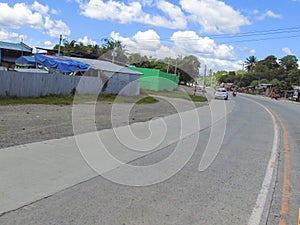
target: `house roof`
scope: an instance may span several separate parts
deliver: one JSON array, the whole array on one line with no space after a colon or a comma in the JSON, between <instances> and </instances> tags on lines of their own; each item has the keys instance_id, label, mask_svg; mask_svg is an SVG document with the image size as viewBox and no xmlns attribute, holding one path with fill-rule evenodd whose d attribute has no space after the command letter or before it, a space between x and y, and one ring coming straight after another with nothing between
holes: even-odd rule
<instances>
[{"instance_id":1,"label":"house roof","mask_svg":"<svg viewBox=\"0 0 300 225\"><path fill-rule=\"evenodd\" d=\"M16 43L6 42L0 41L0 48L3 49L13 50L26 52L30 52L30 53L32 52L32 48L23 43Z\"/></svg>"},{"instance_id":2,"label":"house roof","mask_svg":"<svg viewBox=\"0 0 300 225\"><path fill-rule=\"evenodd\" d=\"M119 73L137 75L142 75L142 73L140 72L131 70L125 67L120 66L107 61L100 60L94 59L81 58L73 57L64 57L67 58L80 62L90 65L90 67L96 70L100 70L105 71Z\"/></svg>"}]
</instances>

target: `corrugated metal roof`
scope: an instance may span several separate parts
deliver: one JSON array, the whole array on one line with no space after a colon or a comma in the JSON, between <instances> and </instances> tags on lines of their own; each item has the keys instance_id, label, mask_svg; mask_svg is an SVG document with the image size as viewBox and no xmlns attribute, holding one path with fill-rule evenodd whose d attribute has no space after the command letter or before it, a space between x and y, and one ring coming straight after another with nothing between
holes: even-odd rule
<instances>
[{"instance_id":1,"label":"corrugated metal roof","mask_svg":"<svg viewBox=\"0 0 300 225\"><path fill-rule=\"evenodd\" d=\"M140 72L131 70L125 67L120 66L107 61L98 60L94 59L81 58L73 57L65 57L77 61L90 65L92 69L99 70L107 71L111 72L128 74L137 75L142 75L142 73Z\"/></svg>"},{"instance_id":2,"label":"corrugated metal roof","mask_svg":"<svg viewBox=\"0 0 300 225\"><path fill-rule=\"evenodd\" d=\"M20 43L16 43L6 42L0 41L0 48L3 49L15 50L19 51L28 52L32 52L32 48L31 48L28 46L24 44Z\"/></svg>"}]
</instances>

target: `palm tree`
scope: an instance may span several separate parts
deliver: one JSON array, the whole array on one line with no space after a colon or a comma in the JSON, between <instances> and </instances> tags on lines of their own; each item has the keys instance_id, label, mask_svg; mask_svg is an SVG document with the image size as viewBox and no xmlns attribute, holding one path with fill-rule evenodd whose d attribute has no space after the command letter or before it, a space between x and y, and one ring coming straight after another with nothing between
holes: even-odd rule
<instances>
[{"instance_id":1,"label":"palm tree","mask_svg":"<svg viewBox=\"0 0 300 225\"><path fill-rule=\"evenodd\" d=\"M245 69L249 72L251 72L252 71L254 67L257 62L257 58L255 56L252 56L248 57L244 63L245 63Z\"/></svg>"}]
</instances>

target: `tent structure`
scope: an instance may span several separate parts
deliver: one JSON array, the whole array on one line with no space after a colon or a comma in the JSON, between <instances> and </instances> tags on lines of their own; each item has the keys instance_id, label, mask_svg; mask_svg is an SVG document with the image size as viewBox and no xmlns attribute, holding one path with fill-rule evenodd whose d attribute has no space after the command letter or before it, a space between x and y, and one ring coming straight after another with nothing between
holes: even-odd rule
<instances>
[{"instance_id":1,"label":"tent structure","mask_svg":"<svg viewBox=\"0 0 300 225\"><path fill-rule=\"evenodd\" d=\"M89 69L89 65L76 61L70 59L62 56L45 55L41 54L35 54L35 59L36 63L47 67L53 69L57 69L64 73L74 72L81 71L86 71Z\"/></svg>"},{"instance_id":2,"label":"tent structure","mask_svg":"<svg viewBox=\"0 0 300 225\"><path fill-rule=\"evenodd\" d=\"M36 64L36 62L34 56L21 56L15 60L15 61L16 66L26 67L35 66Z\"/></svg>"}]
</instances>

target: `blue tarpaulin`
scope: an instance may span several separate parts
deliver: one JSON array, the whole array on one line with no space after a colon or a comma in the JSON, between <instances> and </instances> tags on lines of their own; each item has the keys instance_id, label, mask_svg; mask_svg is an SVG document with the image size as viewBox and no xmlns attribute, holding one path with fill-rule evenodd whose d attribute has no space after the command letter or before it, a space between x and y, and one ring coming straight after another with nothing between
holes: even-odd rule
<instances>
[{"instance_id":1,"label":"blue tarpaulin","mask_svg":"<svg viewBox=\"0 0 300 225\"><path fill-rule=\"evenodd\" d=\"M51 68L58 69L62 72L68 72L85 71L89 69L89 65L76 61L65 58L62 56L56 56L39 54L35 54L35 59L38 64L46 66Z\"/></svg>"},{"instance_id":2,"label":"blue tarpaulin","mask_svg":"<svg viewBox=\"0 0 300 225\"><path fill-rule=\"evenodd\" d=\"M34 57L32 56L21 56L15 60L15 64L19 66L32 66L36 65L36 62Z\"/></svg>"}]
</instances>

